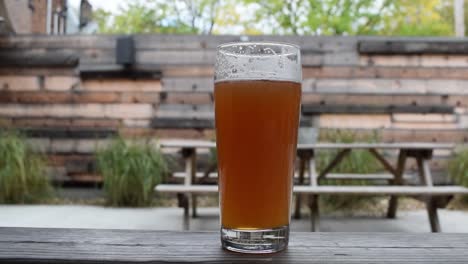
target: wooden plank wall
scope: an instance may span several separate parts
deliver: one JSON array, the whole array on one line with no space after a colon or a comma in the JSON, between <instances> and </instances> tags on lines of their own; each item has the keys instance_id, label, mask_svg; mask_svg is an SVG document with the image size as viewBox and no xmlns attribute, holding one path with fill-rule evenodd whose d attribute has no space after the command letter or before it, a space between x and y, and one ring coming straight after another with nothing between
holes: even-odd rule
<instances>
[{"instance_id":1,"label":"wooden plank wall","mask_svg":"<svg viewBox=\"0 0 468 264\"><path fill-rule=\"evenodd\" d=\"M314 124L323 128L353 129L360 134L377 128L383 141L429 141L462 143L468 141L468 43L466 39L432 38L325 37L259 36L242 37L236 36L134 35L136 63L130 69L151 74L130 76L117 74L124 66L116 64L115 47L118 36L0 36L0 128L16 127L26 132L35 148L49 154L57 178L93 180L93 151L109 142L108 138L119 133L128 137L188 138L213 139L213 65L216 46L222 43L242 40L291 42L301 46L303 66L303 103L315 111ZM393 109L420 109L412 114ZM425 114L425 109L446 109ZM117 72L112 77L98 72ZM86 72L95 72L90 76L84 77ZM313 118L304 116L305 120Z\"/></svg>"}]
</instances>

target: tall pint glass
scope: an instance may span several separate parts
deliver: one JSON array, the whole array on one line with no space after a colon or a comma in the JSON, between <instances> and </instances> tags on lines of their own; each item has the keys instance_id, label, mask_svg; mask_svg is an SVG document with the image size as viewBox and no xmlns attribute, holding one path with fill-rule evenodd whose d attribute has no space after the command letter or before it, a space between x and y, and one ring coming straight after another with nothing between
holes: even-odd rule
<instances>
[{"instance_id":1,"label":"tall pint glass","mask_svg":"<svg viewBox=\"0 0 468 264\"><path fill-rule=\"evenodd\" d=\"M299 48L295 45L276 43L255 43L244 42L220 45L217 50L215 69L215 115L221 218L221 240L223 248L233 251L247 253L271 253L283 250L287 247L289 236L290 210L300 106L302 72Z\"/></svg>"}]
</instances>

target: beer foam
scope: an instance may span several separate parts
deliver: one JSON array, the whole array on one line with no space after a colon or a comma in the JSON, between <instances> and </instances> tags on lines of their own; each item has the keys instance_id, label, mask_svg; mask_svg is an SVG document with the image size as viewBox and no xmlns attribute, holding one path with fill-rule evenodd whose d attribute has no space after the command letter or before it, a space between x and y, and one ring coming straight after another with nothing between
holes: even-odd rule
<instances>
[{"instance_id":1,"label":"beer foam","mask_svg":"<svg viewBox=\"0 0 468 264\"><path fill-rule=\"evenodd\" d=\"M229 43L218 46L215 64L215 82L239 80L270 80L302 82L302 68L300 56L300 50L298 46L290 44L259 42L240 42L238 43Z\"/></svg>"}]
</instances>

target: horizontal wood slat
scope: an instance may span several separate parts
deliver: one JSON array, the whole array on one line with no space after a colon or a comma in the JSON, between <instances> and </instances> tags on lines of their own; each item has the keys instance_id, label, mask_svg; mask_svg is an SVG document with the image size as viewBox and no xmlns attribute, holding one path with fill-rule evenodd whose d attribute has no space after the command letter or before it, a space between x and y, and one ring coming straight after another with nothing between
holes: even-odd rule
<instances>
[{"instance_id":1,"label":"horizontal wood slat","mask_svg":"<svg viewBox=\"0 0 468 264\"><path fill-rule=\"evenodd\" d=\"M27 117L25 118L13 118L12 121L15 127L20 128L66 128L70 129L91 128L99 128L116 129L121 126L121 120L116 119L98 118L33 118Z\"/></svg>"},{"instance_id":2,"label":"horizontal wood slat","mask_svg":"<svg viewBox=\"0 0 468 264\"><path fill-rule=\"evenodd\" d=\"M466 242L468 235L444 233L437 234L425 233L349 233L333 232L325 233L291 232L288 250L280 253L260 255L247 255L231 253L221 249L219 232L187 232L136 230L60 229L1 227L0 232L0 262L13 263L66 263L70 264L81 263L216 263L321 263L325 262L333 264L344 263L468 263L468 247Z\"/></svg>"},{"instance_id":3,"label":"horizontal wood slat","mask_svg":"<svg viewBox=\"0 0 468 264\"><path fill-rule=\"evenodd\" d=\"M327 95L327 94L366 95L389 95L393 96L404 95L418 96L423 95L447 96L448 95L468 95L468 90L464 88L468 87L468 80L459 80L453 79L449 80L443 79L414 79L392 78L385 79L381 78L309 78L302 81L302 91L305 93L311 93ZM172 91L177 92L213 92L213 79L201 77L193 78L172 78L162 78L162 90L168 92Z\"/></svg>"},{"instance_id":4,"label":"horizontal wood slat","mask_svg":"<svg viewBox=\"0 0 468 264\"><path fill-rule=\"evenodd\" d=\"M77 66L80 60L80 56L77 52L69 50L20 50L22 51L14 50L8 50L2 49L0 52L0 67L9 67L13 66L30 67L73 67Z\"/></svg>"},{"instance_id":5,"label":"horizontal wood slat","mask_svg":"<svg viewBox=\"0 0 468 264\"><path fill-rule=\"evenodd\" d=\"M369 64L361 67L345 66L303 67L303 79L314 78L380 78L395 79L399 78L404 79L457 79L468 80L468 68L456 67L442 67L435 65L432 67L412 67L382 66L375 67L376 65ZM191 72L188 69L175 72L184 77L183 73L190 77ZM392 61L392 57L387 56L386 59ZM375 57L362 57L368 60ZM447 64L449 62L446 58L443 64Z\"/></svg>"},{"instance_id":6,"label":"horizontal wood slat","mask_svg":"<svg viewBox=\"0 0 468 264\"><path fill-rule=\"evenodd\" d=\"M389 54L393 55L402 54L408 55L415 54L455 54L459 55L468 54L467 45L463 40L459 40L447 38L418 38L360 37L328 37L306 36L205 36L183 35L133 35L136 51L137 65L212 65L216 46L223 43L242 40L246 38L252 41L275 41L288 42L301 45L304 66L323 66L330 65L334 66L359 65L363 63L369 65L379 63L375 61L359 60L359 53L366 54ZM74 67L79 63L83 65L100 64L107 64L116 65L115 54L116 40L119 36L16 36L0 38L0 59L0 65L49 66L65 66ZM430 66L434 60L426 62L418 60L418 66ZM460 61L454 65L466 67L468 64ZM399 63L403 66L410 66L412 61Z\"/></svg>"},{"instance_id":7,"label":"horizontal wood slat","mask_svg":"<svg viewBox=\"0 0 468 264\"><path fill-rule=\"evenodd\" d=\"M468 88L468 81L464 80L438 80L416 79L361 79L356 78L352 79L304 79L302 86L303 91L310 92L337 94L375 94L380 95L384 94L393 95L400 95L404 94L409 95L419 95L423 94L432 95L449 95L453 94L460 95L464 95L468 94L467 86Z\"/></svg>"},{"instance_id":8,"label":"horizontal wood slat","mask_svg":"<svg viewBox=\"0 0 468 264\"><path fill-rule=\"evenodd\" d=\"M186 129L210 129L214 128L214 119L206 119L184 118L171 118L159 117L157 118L153 118L151 122L151 127L157 129L171 128Z\"/></svg>"},{"instance_id":9,"label":"horizontal wood slat","mask_svg":"<svg viewBox=\"0 0 468 264\"><path fill-rule=\"evenodd\" d=\"M51 91L38 91L33 84L26 83L25 85L15 86L0 93L0 102L41 103L114 103L118 102L129 103L157 103L160 101L165 104L211 104L214 100L212 91L172 91L156 92L159 90L157 82L150 87L143 87L139 88L138 84L134 84L134 89L131 89L131 84L121 84L121 85L109 83L109 87L103 88L88 88L84 91L61 92ZM416 108L420 106L426 107L431 105L442 106L464 107L468 106L468 95L400 95L337 93L320 93L308 91L304 91L302 95L302 102L305 104L328 105L365 105L381 107L401 106L405 106L409 105ZM184 86L179 86L182 90Z\"/></svg>"},{"instance_id":10,"label":"horizontal wood slat","mask_svg":"<svg viewBox=\"0 0 468 264\"><path fill-rule=\"evenodd\" d=\"M113 137L117 135L117 131L112 129L75 129L61 128L63 129L57 128L39 128L31 129L33 128L19 129L27 136L33 138L62 138L79 139L83 138L96 139Z\"/></svg>"},{"instance_id":11,"label":"horizontal wood slat","mask_svg":"<svg viewBox=\"0 0 468 264\"><path fill-rule=\"evenodd\" d=\"M343 114L341 113L350 114L378 114L401 113L419 113L423 114L430 113L447 114L451 114L454 112L454 108L450 106L436 105L429 106L407 105L401 105L393 106L395 105L385 106L363 105L334 105L312 104L306 104L302 106L302 113L305 115L332 114Z\"/></svg>"},{"instance_id":12,"label":"horizontal wood slat","mask_svg":"<svg viewBox=\"0 0 468 264\"><path fill-rule=\"evenodd\" d=\"M151 104L89 104L27 104L0 104L0 116L17 118L20 117L38 117L61 118L71 117L80 118L153 118L153 108Z\"/></svg>"},{"instance_id":13,"label":"horizontal wood slat","mask_svg":"<svg viewBox=\"0 0 468 264\"><path fill-rule=\"evenodd\" d=\"M133 35L136 49L147 49L176 50L184 49L189 50L210 49L214 50L218 45L229 42L236 42L248 40L253 41L276 41L292 43L299 45L305 50L310 50L314 52L328 52L336 50L355 50L357 45L357 37L302 36L274 36L264 35L250 36L228 35L209 36L207 35L175 35L153 34L146 34L142 35ZM4 37L0 38L0 48L14 48L21 49L33 47L40 48L55 48L66 47L76 49L86 49L90 48L107 49L115 49L116 39L120 36L114 35L70 35L52 36L19 35L12 37Z\"/></svg>"},{"instance_id":14,"label":"horizontal wood slat","mask_svg":"<svg viewBox=\"0 0 468 264\"><path fill-rule=\"evenodd\" d=\"M214 119L214 105L208 104L197 105L185 104L160 104L156 112L156 117L165 118L183 118L204 119Z\"/></svg>"},{"instance_id":15,"label":"horizontal wood slat","mask_svg":"<svg viewBox=\"0 0 468 264\"><path fill-rule=\"evenodd\" d=\"M180 92L184 91L185 92L213 92L214 83L213 78L194 77L196 78L162 78L162 91Z\"/></svg>"},{"instance_id":16,"label":"horizontal wood slat","mask_svg":"<svg viewBox=\"0 0 468 264\"><path fill-rule=\"evenodd\" d=\"M306 144L298 144L297 148L298 150L313 149L369 149L435 149L452 149L456 146L454 144L442 143L424 142L402 143L336 143L318 142L320 143ZM164 140L160 142L160 146L166 148L215 148L216 146L215 142L203 140Z\"/></svg>"},{"instance_id":17,"label":"horizontal wood slat","mask_svg":"<svg viewBox=\"0 0 468 264\"><path fill-rule=\"evenodd\" d=\"M457 186L439 186L435 187L415 186L294 186L293 191L294 193L315 194L336 194L359 195L439 195L468 194L468 188ZM178 193L176 192L193 193L214 193L218 192L218 186L214 185L196 185L168 184L160 184L155 187L156 191L161 192Z\"/></svg>"},{"instance_id":18,"label":"horizontal wood slat","mask_svg":"<svg viewBox=\"0 0 468 264\"><path fill-rule=\"evenodd\" d=\"M326 174L325 179L344 180L388 180L393 179L393 175L380 173L381 174L346 174L340 173L342 174L334 173L328 173L330 174ZM182 178L186 177L187 174L184 172L175 172L171 175L176 178ZM196 172L195 176L198 178L201 178L205 176L205 172ZM208 177L211 178L216 178L218 177L218 173L209 173ZM297 178L299 177L298 173L295 173L294 177ZM410 178L409 174L404 176L406 178ZM303 177L308 178L307 174Z\"/></svg>"},{"instance_id":19,"label":"horizontal wood slat","mask_svg":"<svg viewBox=\"0 0 468 264\"><path fill-rule=\"evenodd\" d=\"M468 68L468 55L462 55L458 54L456 55L362 55L359 57L360 61L359 65L363 66L382 67L395 67L434 68L451 68L455 69L460 68Z\"/></svg>"},{"instance_id":20,"label":"horizontal wood slat","mask_svg":"<svg viewBox=\"0 0 468 264\"><path fill-rule=\"evenodd\" d=\"M468 79L468 68L453 68L429 67L419 68L397 67L374 67L370 65L367 67L340 66L308 67L303 67L303 79L314 78L390 78L388 79L397 78L424 79ZM188 65L174 66L168 66L162 65L161 68L164 77L202 77L213 78L214 72L212 65L202 66L192 66Z\"/></svg>"},{"instance_id":21,"label":"horizontal wood slat","mask_svg":"<svg viewBox=\"0 0 468 264\"><path fill-rule=\"evenodd\" d=\"M392 121L396 122L421 123L452 123L457 121L456 116L449 114L429 114L423 115L404 113L406 114L396 114L392 115Z\"/></svg>"},{"instance_id":22,"label":"horizontal wood slat","mask_svg":"<svg viewBox=\"0 0 468 264\"><path fill-rule=\"evenodd\" d=\"M466 39L458 39L445 40L433 38L421 40L409 38L405 40L379 39L373 40L359 40L358 49L360 53L369 54L468 54L468 44Z\"/></svg>"}]
</instances>

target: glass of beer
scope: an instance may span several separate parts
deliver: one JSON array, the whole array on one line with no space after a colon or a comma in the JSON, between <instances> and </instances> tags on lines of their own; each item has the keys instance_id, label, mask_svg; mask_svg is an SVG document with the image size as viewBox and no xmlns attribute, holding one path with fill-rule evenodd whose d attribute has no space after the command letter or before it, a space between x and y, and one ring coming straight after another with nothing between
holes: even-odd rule
<instances>
[{"instance_id":1,"label":"glass of beer","mask_svg":"<svg viewBox=\"0 0 468 264\"><path fill-rule=\"evenodd\" d=\"M218 45L215 66L215 116L221 217L221 239L223 248L233 251L245 253L271 253L280 251L286 248L288 243L293 180L300 109L302 72L299 47L291 44L242 42Z\"/></svg>"}]
</instances>

